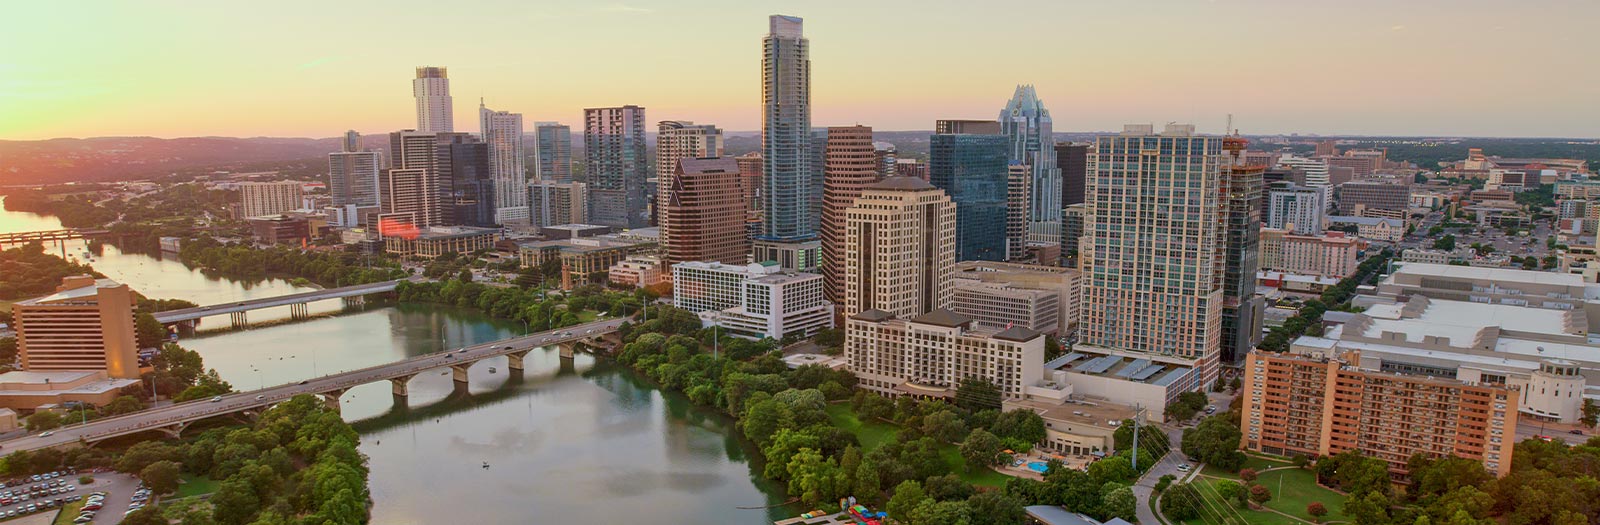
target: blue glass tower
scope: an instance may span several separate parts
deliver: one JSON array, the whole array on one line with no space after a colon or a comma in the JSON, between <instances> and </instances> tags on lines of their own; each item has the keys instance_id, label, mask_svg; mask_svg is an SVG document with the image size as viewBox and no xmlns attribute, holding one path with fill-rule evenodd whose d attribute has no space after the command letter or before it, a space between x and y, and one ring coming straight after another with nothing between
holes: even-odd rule
<instances>
[{"instance_id":1,"label":"blue glass tower","mask_svg":"<svg viewBox=\"0 0 1600 525\"><path fill-rule=\"evenodd\" d=\"M998 123L991 121L956 121L940 120L931 139L929 177L931 184L945 191L956 205L956 240L957 260L1006 261L1008 175L1010 139L1001 133Z\"/></svg>"},{"instance_id":2,"label":"blue glass tower","mask_svg":"<svg viewBox=\"0 0 1600 525\"><path fill-rule=\"evenodd\" d=\"M802 18L774 14L769 19L769 34L763 39L763 138L762 149L764 164L762 203L764 214L760 239L772 241L798 241L816 238L819 223L820 187L813 173L812 131L810 124L810 88L808 40L803 37Z\"/></svg>"}]
</instances>

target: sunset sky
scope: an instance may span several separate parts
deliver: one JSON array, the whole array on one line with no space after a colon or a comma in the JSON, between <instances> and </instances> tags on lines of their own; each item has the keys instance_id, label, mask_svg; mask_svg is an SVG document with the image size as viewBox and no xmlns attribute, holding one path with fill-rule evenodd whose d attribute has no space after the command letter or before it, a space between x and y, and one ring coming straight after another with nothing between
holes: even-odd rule
<instances>
[{"instance_id":1,"label":"sunset sky","mask_svg":"<svg viewBox=\"0 0 1600 525\"><path fill-rule=\"evenodd\" d=\"M1112 130L1127 122L1194 122L1202 131L1219 132L1229 112L1244 133L1279 133L1600 137L1600 42L1591 34L1600 18L1600 1L1194 1L1122 2L958 0L811 2L713 1L358 1L190 2L7 2L0 46L0 140L121 135L331 137L347 129L376 134L416 125L410 80L419 64L449 67L458 131L477 131L476 106L481 95L492 108L523 113L527 123L549 119L578 125L583 107L642 104L652 120L693 120L737 131L759 129L761 39L774 12L803 17L812 48L813 122L816 126L860 124L886 130L930 129L937 118L994 118L1018 83L1034 83L1061 131Z\"/></svg>"}]
</instances>

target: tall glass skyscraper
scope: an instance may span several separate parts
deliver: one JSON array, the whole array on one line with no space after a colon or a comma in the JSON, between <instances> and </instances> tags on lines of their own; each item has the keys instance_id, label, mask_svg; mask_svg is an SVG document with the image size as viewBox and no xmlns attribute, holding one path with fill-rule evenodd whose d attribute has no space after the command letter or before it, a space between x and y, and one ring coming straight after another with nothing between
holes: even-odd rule
<instances>
[{"instance_id":1,"label":"tall glass skyscraper","mask_svg":"<svg viewBox=\"0 0 1600 525\"><path fill-rule=\"evenodd\" d=\"M942 120L936 124L936 133L931 137L929 179L933 186L945 191L956 205L956 248L958 261L976 260L1003 261L1007 259L1008 150L1011 139L1002 134L998 123L991 121L964 121Z\"/></svg>"},{"instance_id":2,"label":"tall glass skyscraper","mask_svg":"<svg viewBox=\"0 0 1600 525\"><path fill-rule=\"evenodd\" d=\"M1005 134L1010 140L1009 161L1030 165L1032 173L1028 219L1029 241L1059 242L1061 233L1062 209L1062 181L1061 172L1057 164L1052 119L1031 85L1018 85L1011 100L1000 113L999 120Z\"/></svg>"},{"instance_id":3,"label":"tall glass skyscraper","mask_svg":"<svg viewBox=\"0 0 1600 525\"><path fill-rule=\"evenodd\" d=\"M774 14L769 19L769 33L763 40L763 144L764 174L762 200L764 212L761 239L773 241L793 241L813 239L816 235L819 218L812 210L820 201L820 185L814 182L812 140L810 121L810 81L808 40L803 37L802 18Z\"/></svg>"},{"instance_id":4,"label":"tall glass skyscraper","mask_svg":"<svg viewBox=\"0 0 1600 525\"><path fill-rule=\"evenodd\" d=\"M535 179L568 182L572 182L571 163L571 134L569 126L554 122L535 122L536 138L534 160Z\"/></svg>"},{"instance_id":5,"label":"tall glass skyscraper","mask_svg":"<svg viewBox=\"0 0 1600 525\"><path fill-rule=\"evenodd\" d=\"M494 208L493 223L512 225L528 225L529 213L526 201L526 174L522 120L522 114L488 109L480 99L480 137L488 148L489 175L492 179Z\"/></svg>"}]
</instances>

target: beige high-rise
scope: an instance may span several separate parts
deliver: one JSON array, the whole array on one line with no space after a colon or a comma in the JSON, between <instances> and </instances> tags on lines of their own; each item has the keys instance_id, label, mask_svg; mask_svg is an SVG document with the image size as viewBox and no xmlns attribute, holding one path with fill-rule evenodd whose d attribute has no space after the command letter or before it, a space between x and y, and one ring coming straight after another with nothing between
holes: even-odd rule
<instances>
[{"instance_id":1,"label":"beige high-rise","mask_svg":"<svg viewBox=\"0 0 1600 525\"><path fill-rule=\"evenodd\" d=\"M23 369L27 371L103 371L113 378L140 378L135 334L133 293L128 286L110 280L81 275L65 278L54 294L17 302L12 309L18 332L19 353Z\"/></svg>"},{"instance_id":2,"label":"beige high-rise","mask_svg":"<svg viewBox=\"0 0 1600 525\"><path fill-rule=\"evenodd\" d=\"M880 310L899 317L910 317L950 307L956 256L955 235L955 205L945 193L925 181L906 177L891 177L865 187L853 206L846 211L843 253L844 287L843 316L848 317L867 310Z\"/></svg>"},{"instance_id":3,"label":"beige high-rise","mask_svg":"<svg viewBox=\"0 0 1600 525\"><path fill-rule=\"evenodd\" d=\"M239 184L241 206L240 211L240 218L248 218L275 215L300 208L303 194L302 183L294 181L283 181L279 182L243 182Z\"/></svg>"},{"instance_id":4,"label":"beige high-rise","mask_svg":"<svg viewBox=\"0 0 1600 525\"><path fill-rule=\"evenodd\" d=\"M864 126L829 127L826 143L823 200L820 232L822 256L821 270L825 280L825 294L830 302L840 303L844 294L844 275L842 264L846 210L853 206L865 187L881 179L877 156L872 140L872 128Z\"/></svg>"}]
</instances>

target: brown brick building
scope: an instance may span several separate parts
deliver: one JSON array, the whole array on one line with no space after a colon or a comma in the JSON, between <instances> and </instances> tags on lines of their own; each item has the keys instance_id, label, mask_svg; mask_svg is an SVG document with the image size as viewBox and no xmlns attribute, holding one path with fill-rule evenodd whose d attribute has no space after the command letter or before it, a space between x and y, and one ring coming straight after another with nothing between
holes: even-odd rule
<instances>
[{"instance_id":1,"label":"brown brick building","mask_svg":"<svg viewBox=\"0 0 1600 525\"><path fill-rule=\"evenodd\" d=\"M1406 461L1417 452L1434 458L1450 455L1482 461L1488 471L1499 477L1509 473L1516 434L1518 393L1512 388L1497 384L1478 384L1449 379L1367 370L1348 365L1360 360L1356 351L1337 358L1314 354L1282 354L1254 351L1247 356L1244 376L1242 430L1242 447L1271 454L1327 456L1350 450L1388 462L1392 478L1400 482L1407 481Z\"/></svg>"}]
</instances>

